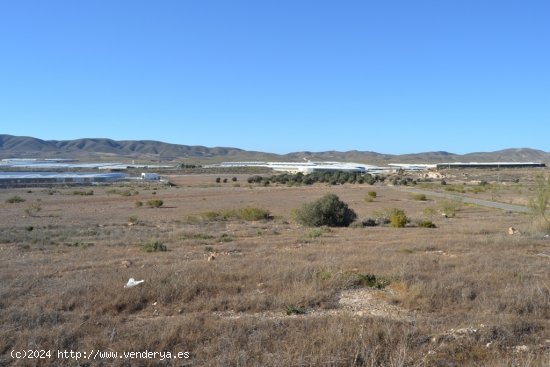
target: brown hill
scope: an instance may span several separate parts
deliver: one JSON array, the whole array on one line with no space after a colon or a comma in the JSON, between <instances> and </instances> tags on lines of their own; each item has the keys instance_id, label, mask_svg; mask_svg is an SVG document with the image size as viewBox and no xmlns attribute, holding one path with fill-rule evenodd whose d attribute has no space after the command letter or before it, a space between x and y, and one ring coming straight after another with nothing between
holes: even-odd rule
<instances>
[{"instance_id":1,"label":"brown hill","mask_svg":"<svg viewBox=\"0 0 550 367\"><path fill-rule=\"evenodd\" d=\"M125 140L119 141L103 138L87 138L72 140L43 140L31 137L0 135L0 158L57 158L100 159L136 159L154 161L190 160L204 162L238 161L249 160L276 161L300 161L304 160L321 161L345 161L372 164L397 163L414 163L466 162L475 161L479 162L502 161L529 161L550 163L550 153L527 148L515 149L509 149L493 152L479 152L460 155L442 151L399 155L384 154L368 151L353 151L295 152L284 155L251 151L228 147L215 147L195 146L172 144L150 140Z\"/></svg>"}]
</instances>

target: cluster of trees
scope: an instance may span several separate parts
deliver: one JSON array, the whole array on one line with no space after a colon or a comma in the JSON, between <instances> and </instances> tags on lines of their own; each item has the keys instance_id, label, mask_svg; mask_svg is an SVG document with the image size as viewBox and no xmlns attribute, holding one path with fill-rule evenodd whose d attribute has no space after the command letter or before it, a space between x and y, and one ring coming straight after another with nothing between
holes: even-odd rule
<instances>
[{"instance_id":1,"label":"cluster of trees","mask_svg":"<svg viewBox=\"0 0 550 367\"><path fill-rule=\"evenodd\" d=\"M383 182L385 178L382 176L357 173L358 172L335 171L329 171L325 172L315 172L305 175L303 173L291 174L281 174L268 177L257 175L248 178L248 183L254 183L268 185L271 183L275 183L293 185L310 185L317 182L322 183L327 183L331 185L335 185L348 183L353 184L367 184L372 185L378 181Z\"/></svg>"}]
</instances>

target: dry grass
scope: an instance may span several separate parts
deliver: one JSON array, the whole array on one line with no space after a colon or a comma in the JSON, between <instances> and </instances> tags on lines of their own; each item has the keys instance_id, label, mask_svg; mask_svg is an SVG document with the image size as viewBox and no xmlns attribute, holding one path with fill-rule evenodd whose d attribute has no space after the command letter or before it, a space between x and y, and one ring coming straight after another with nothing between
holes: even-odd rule
<instances>
[{"instance_id":1,"label":"dry grass","mask_svg":"<svg viewBox=\"0 0 550 367\"><path fill-rule=\"evenodd\" d=\"M7 354L14 348L132 351L190 351L192 366L544 366L550 364L550 264L544 254L550 254L550 241L531 231L529 216L464 205L454 218L435 217L436 229L375 227L312 230L294 223L291 210L333 191L363 218L390 208L402 208L412 220L422 219L427 204L388 187L376 186L377 201L367 203L364 199L370 186L255 187L205 186L199 178L179 188L155 187L155 198L165 203L160 209L134 208L134 202L152 200L151 190L130 187L135 196L110 195L107 188L94 188L94 196L75 196L70 188L57 192L14 190L0 192L0 365L14 363ZM275 219L250 222L241 219L209 220L200 214L248 207L268 209ZM32 203L39 199L43 210L33 217L24 212L25 205L4 203L15 194ZM117 360L103 365L159 365L159 360ZM383 289L370 288L363 280L368 273L385 282ZM145 252L142 245L156 241L165 245L168 251ZM371 295L352 308L341 303L344 297ZM130 277L146 280L142 285L128 289L123 288ZM42 365L75 365L75 361L52 359ZM304 315L286 315L290 306L306 311ZM507 235L507 227L519 228L521 235ZM162 365L181 365L181 361L164 361ZM434 198L429 205L439 206L441 202ZM515 348L526 345L525 352Z\"/></svg>"}]
</instances>

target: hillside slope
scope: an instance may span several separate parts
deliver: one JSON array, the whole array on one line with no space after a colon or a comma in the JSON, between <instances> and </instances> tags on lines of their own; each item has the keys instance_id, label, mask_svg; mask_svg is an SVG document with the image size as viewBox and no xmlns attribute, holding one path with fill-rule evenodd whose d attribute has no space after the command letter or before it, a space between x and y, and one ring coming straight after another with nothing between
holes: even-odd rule
<instances>
[{"instance_id":1,"label":"hillside slope","mask_svg":"<svg viewBox=\"0 0 550 367\"><path fill-rule=\"evenodd\" d=\"M550 163L550 153L527 148L515 149L508 149L492 152L479 152L460 155L442 151L399 155L384 154L368 151L350 150L352 151L295 152L284 155L244 150L230 147L211 147L173 144L150 140L123 140L119 141L103 138L87 138L71 140L43 140L32 137L5 135L0 135L0 158L67 158L90 159L137 159L155 161L189 160L210 162L254 160L285 161L300 161L304 160L321 161L338 161L359 162L373 164L380 164L396 162L409 163L469 162L474 161L480 162L501 161L530 161Z\"/></svg>"}]
</instances>

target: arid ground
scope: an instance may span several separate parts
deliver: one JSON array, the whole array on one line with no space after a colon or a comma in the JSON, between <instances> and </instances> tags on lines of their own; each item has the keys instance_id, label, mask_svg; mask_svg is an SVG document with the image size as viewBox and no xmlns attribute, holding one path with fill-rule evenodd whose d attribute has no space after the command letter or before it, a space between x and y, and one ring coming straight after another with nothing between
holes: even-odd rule
<instances>
[{"instance_id":1,"label":"arid ground","mask_svg":"<svg viewBox=\"0 0 550 367\"><path fill-rule=\"evenodd\" d=\"M385 183L299 186L247 184L247 175L220 175L229 182L216 183L213 175L171 176L174 187L158 184L129 184L98 187L0 190L0 365L97 366L550 366L550 238L532 226L532 218L527 214L493 209L427 196L427 201ZM307 228L294 221L293 210L328 193L335 193L357 213L359 219L376 218L388 208L403 208L411 222L406 228L352 226L347 228ZM484 177L461 176L447 179L453 193L525 205L531 192L532 172L510 173L487 173L487 184L478 184ZM176 359L117 358L75 359L66 358L14 359L11 352L26 350L126 352L188 352L188 358ZM254 221L214 215L228 209L261 208L270 211L271 219ZM438 228L420 228L413 225L420 220L431 220ZM132 288L123 288L131 277L145 282ZM423 188L445 192L439 180ZM148 200L163 200L161 208L148 207ZM450 205L454 207L455 215L440 215ZM368 199L368 191L376 191L375 199ZM518 230L509 235L509 226Z\"/></svg>"}]
</instances>

